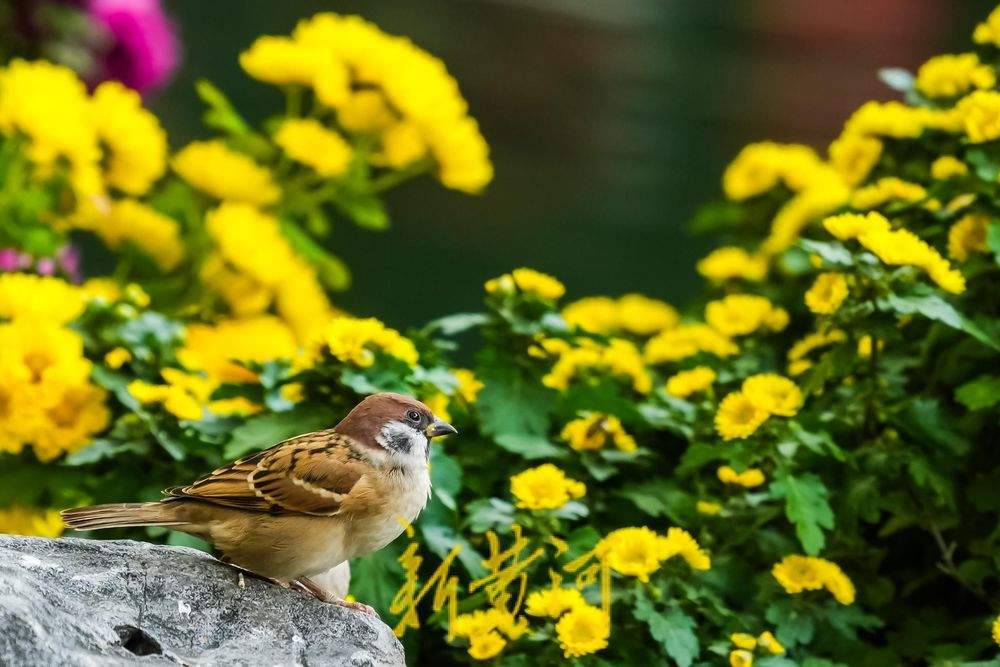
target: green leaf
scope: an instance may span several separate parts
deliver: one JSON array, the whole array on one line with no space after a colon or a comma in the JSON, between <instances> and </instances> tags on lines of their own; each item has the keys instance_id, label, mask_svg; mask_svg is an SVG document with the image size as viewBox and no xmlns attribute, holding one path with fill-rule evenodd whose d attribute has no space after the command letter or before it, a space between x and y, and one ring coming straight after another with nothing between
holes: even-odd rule
<instances>
[{"instance_id":1,"label":"green leaf","mask_svg":"<svg viewBox=\"0 0 1000 667\"><path fill-rule=\"evenodd\" d=\"M853 265L853 256L840 242L823 242L806 239L800 239L798 243L805 251L815 254L822 258L825 263L837 266L848 267Z\"/></svg>"},{"instance_id":2,"label":"green leaf","mask_svg":"<svg viewBox=\"0 0 1000 667\"><path fill-rule=\"evenodd\" d=\"M646 623L651 635L663 648L679 667L690 667L700 652L697 636L694 632L695 622L679 608L675 607L661 613L645 595L637 595L633 611L635 618Z\"/></svg>"},{"instance_id":3,"label":"green leaf","mask_svg":"<svg viewBox=\"0 0 1000 667\"><path fill-rule=\"evenodd\" d=\"M905 93L909 92L914 89L915 79L914 75L909 71L903 68L897 67L886 67L878 70L878 76L881 81L894 90Z\"/></svg>"},{"instance_id":4,"label":"green leaf","mask_svg":"<svg viewBox=\"0 0 1000 667\"><path fill-rule=\"evenodd\" d=\"M674 483L665 479L655 479L633 485L619 492L621 496L629 500L645 513L655 517L664 516L670 518L673 522L681 523L685 513L689 514L693 508L688 494L683 491Z\"/></svg>"},{"instance_id":5,"label":"green leaf","mask_svg":"<svg viewBox=\"0 0 1000 667\"><path fill-rule=\"evenodd\" d=\"M893 416L892 421L902 430L912 437L927 444L944 448L958 455L963 455L973 444L954 428L948 415L944 412L940 403L935 399L927 397L917 397L907 403L902 411Z\"/></svg>"},{"instance_id":6,"label":"green leaf","mask_svg":"<svg viewBox=\"0 0 1000 667\"><path fill-rule=\"evenodd\" d=\"M978 177L988 182L995 182L1000 174L1000 165L994 159L989 152L980 148L974 148L966 152L966 159L973 167Z\"/></svg>"},{"instance_id":7,"label":"green leaf","mask_svg":"<svg viewBox=\"0 0 1000 667\"><path fill-rule=\"evenodd\" d=\"M375 195L364 193L349 192L343 193L335 200L335 204L356 224L361 227L379 230L386 229L389 225L389 217L381 199Z\"/></svg>"},{"instance_id":8,"label":"green leaf","mask_svg":"<svg viewBox=\"0 0 1000 667\"><path fill-rule=\"evenodd\" d=\"M430 471L433 493L446 507L452 510L456 509L456 497L462 486L462 468L455 459L449 456L439 447L431 447Z\"/></svg>"},{"instance_id":9,"label":"green leaf","mask_svg":"<svg viewBox=\"0 0 1000 667\"><path fill-rule=\"evenodd\" d=\"M67 456L64 461L65 465L74 466L87 465L108 458L113 458L120 455L130 453L142 456L148 456L151 451L147 442L123 442L106 438L98 438L82 449Z\"/></svg>"},{"instance_id":10,"label":"green leaf","mask_svg":"<svg viewBox=\"0 0 1000 667\"><path fill-rule=\"evenodd\" d=\"M894 294L890 294L877 302L880 309L887 309L905 315L918 314L929 319L940 322L957 330L965 332L989 347L1000 350L1000 342L974 322L961 314L954 307L939 296L932 294L916 294L904 296Z\"/></svg>"},{"instance_id":11,"label":"green leaf","mask_svg":"<svg viewBox=\"0 0 1000 667\"><path fill-rule=\"evenodd\" d=\"M807 644L812 640L815 630L815 624L811 616L806 615L803 610L787 600L782 600L771 605L766 609L765 617L775 628L775 634L779 642L787 648L799 644Z\"/></svg>"},{"instance_id":12,"label":"green leaf","mask_svg":"<svg viewBox=\"0 0 1000 667\"><path fill-rule=\"evenodd\" d=\"M377 353L375 361L372 365L366 368L345 367L342 371L340 377L340 382L360 395L366 395L383 391L403 393L410 393L410 384L409 380L413 371L406 362L387 354Z\"/></svg>"},{"instance_id":13,"label":"green leaf","mask_svg":"<svg viewBox=\"0 0 1000 667\"><path fill-rule=\"evenodd\" d=\"M432 333L438 330L444 337L453 336L483 325L491 321L491 316L486 313L459 313L452 315L440 318L428 323L424 329L426 333Z\"/></svg>"},{"instance_id":14,"label":"green leaf","mask_svg":"<svg viewBox=\"0 0 1000 667\"><path fill-rule=\"evenodd\" d=\"M827 501L827 489L819 477L812 473L806 473L797 477L782 471L770 485L769 490L773 498L785 500L785 516L796 526L796 533L805 552L810 555L818 554L825 544L823 529L831 530L834 525L834 515Z\"/></svg>"},{"instance_id":15,"label":"green leaf","mask_svg":"<svg viewBox=\"0 0 1000 667\"><path fill-rule=\"evenodd\" d=\"M677 476L683 477L695 472L710 462L724 459L727 455L726 451L722 447L708 443L702 442L695 442L688 446L675 470Z\"/></svg>"},{"instance_id":16,"label":"green leaf","mask_svg":"<svg viewBox=\"0 0 1000 667\"><path fill-rule=\"evenodd\" d=\"M477 400L477 408L483 432L494 439L503 448L530 458L556 455L560 450L549 443L545 437L548 430L553 401L551 391L527 377L516 367L495 363L480 369L477 375L484 384Z\"/></svg>"},{"instance_id":17,"label":"green leaf","mask_svg":"<svg viewBox=\"0 0 1000 667\"><path fill-rule=\"evenodd\" d=\"M331 410L327 408L299 406L294 409L280 413L266 413L251 418L233 431L232 438L225 448L224 455L227 459L238 458L249 452L263 449L295 436L333 426L338 416Z\"/></svg>"},{"instance_id":18,"label":"green leaf","mask_svg":"<svg viewBox=\"0 0 1000 667\"><path fill-rule=\"evenodd\" d=\"M996 264L1000 265L1000 224L992 223L987 229L987 247L994 253L994 257Z\"/></svg>"},{"instance_id":19,"label":"green leaf","mask_svg":"<svg viewBox=\"0 0 1000 667\"><path fill-rule=\"evenodd\" d=\"M468 503L465 507L467 514L464 522L474 533L484 533L488 530L499 528L506 529L514 522L514 506L509 502L496 498L484 498Z\"/></svg>"},{"instance_id":20,"label":"green leaf","mask_svg":"<svg viewBox=\"0 0 1000 667\"><path fill-rule=\"evenodd\" d=\"M243 134L249 132L249 126L238 113L225 95L216 86L206 79L202 78L195 81L195 90L197 95L208 107L204 114L203 120L207 126L221 131L228 134Z\"/></svg>"},{"instance_id":21,"label":"green leaf","mask_svg":"<svg viewBox=\"0 0 1000 667\"><path fill-rule=\"evenodd\" d=\"M991 407L1000 401L1000 376L994 375L983 375L962 385L955 392L955 399L971 410L979 410Z\"/></svg>"}]
</instances>

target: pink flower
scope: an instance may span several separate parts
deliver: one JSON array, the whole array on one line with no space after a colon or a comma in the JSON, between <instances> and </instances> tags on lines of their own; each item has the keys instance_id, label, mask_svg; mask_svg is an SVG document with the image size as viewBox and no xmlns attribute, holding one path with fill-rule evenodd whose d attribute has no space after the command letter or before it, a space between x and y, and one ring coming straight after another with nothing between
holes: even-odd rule
<instances>
[{"instance_id":1,"label":"pink flower","mask_svg":"<svg viewBox=\"0 0 1000 667\"><path fill-rule=\"evenodd\" d=\"M159 0L89 0L87 10L94 22L105 27L109 34L109 45L101 60L101 69L98 73L99 80L116 79L140 92L146 92L165 84L177 66L179 59L179 44L173 24L163 11Z\"/></svg>"}]
</instances>

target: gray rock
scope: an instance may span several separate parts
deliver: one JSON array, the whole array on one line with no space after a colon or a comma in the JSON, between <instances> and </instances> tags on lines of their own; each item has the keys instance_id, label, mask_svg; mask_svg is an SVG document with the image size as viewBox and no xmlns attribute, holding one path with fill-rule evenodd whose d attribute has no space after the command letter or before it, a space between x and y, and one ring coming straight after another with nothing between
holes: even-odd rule
<instances>
[{"instance_id":1,"label":"gray rock","mask_svg":"<svg viewBox=\"0 0 1000 667\"><path fill-rule=\"evenodd\" d=\"M385 624L364 613L332 605L245 575L242 586L235 570L196 550L128 541L56 540L0 535L0 666L177 665L404 665L403 648Z\"/></svg>"}]
</instances>

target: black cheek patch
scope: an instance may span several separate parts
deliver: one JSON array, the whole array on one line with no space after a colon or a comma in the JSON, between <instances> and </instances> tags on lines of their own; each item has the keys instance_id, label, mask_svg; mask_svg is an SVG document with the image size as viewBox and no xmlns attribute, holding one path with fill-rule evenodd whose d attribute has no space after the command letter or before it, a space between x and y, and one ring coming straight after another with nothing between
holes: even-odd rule
<instances>
[{"instance_id":1,"label":"black cheek patch","mask_svg":"<svg viewBox=\"0 0 1000 667\"><path fill-rule=\"evenodd\" d=\"M412 441L405 433L392 433L388 440L388 446L392 449L404 453L409 453L412 447Z\"/></svg>"}]
</instances>

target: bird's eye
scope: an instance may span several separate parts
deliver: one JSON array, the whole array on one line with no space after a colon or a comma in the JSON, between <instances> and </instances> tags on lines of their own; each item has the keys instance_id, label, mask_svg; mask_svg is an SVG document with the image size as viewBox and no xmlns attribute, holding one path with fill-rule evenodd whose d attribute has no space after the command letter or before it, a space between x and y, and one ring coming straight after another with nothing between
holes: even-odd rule
<instances>
[{"instance_id":1,"label":"bird's eye","mask_svg":"<svg viewBox=\"0 0 1000 667\"><path fill-rule=\"evenodd\" d=\"M421 421L421 417L420 413L414 410L407 411L407 419L413 422L418 423Z\"/></svg>"}]
</instances>

